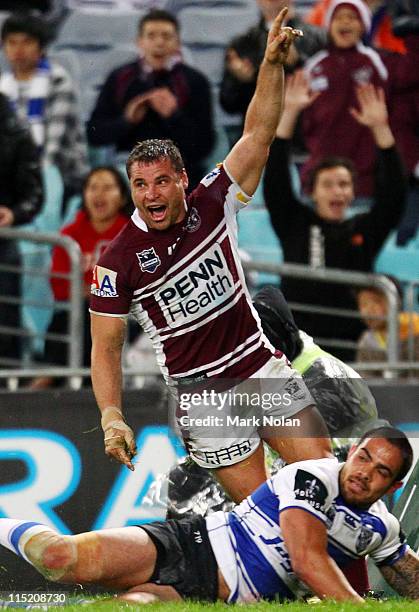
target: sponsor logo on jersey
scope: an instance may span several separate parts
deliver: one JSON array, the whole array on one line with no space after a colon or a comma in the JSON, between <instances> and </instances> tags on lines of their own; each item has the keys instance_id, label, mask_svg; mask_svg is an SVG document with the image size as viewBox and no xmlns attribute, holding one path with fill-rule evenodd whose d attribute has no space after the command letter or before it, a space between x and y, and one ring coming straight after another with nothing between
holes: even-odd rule
<instances>
[{"instance_id":1,"label":"sponsor logo on jersey","mask_svg":"<svg viewBox=\"0 0 419 612\"><path fill-rule=\"evenodd\" d=\"M356 550L358 554L364 552L368 547L372 540L373 536L373 531L366 526L361 526L360 532L356 541Z\"/></svg>"},{"instance_id":2,"label":"sponsor logo on jersey","mask_svg":"<svg viewBox=\"0 0 419 612\"><path fill-rule=\"evenodd\" d=\"M91 287L91 294L101 297L119 297L116 288L116 284L117 272L101 266L95 265L93 272L93 277Z\"/></svg>"},{"instance_id":3,"label":"sponsor logo on jersey","mask_svg":"<svg viewBox=\"0 0 419 612\"><path fill-rule=\"evenodd\" d=\"M159 266L161 265L161 261L159 257L156 253L154 247L149 249L145 249L138 253L136 253L140 266L140 267L143 272L154 273Z\"/></svg>"},{"instance_id":4,"label":"sponsor logo on jersey","mask_svg":"<svg viewBox=\"0 0 419 612\"><path fill-rule=\"evenodd\" d=\"M323 508L327 497L327 490L324 484L314 475L302 469L298 469L295 477L294 490L296 499L308 502L313 508L320 510Z\"/></svg>"},{"instance_id":5,"label":"sponsor logo on jersey","mask_svg":"<svg viewBox=\"0 0 419 612\"><path fill-rule=\"evenodd\" d=\"M207 187L213 183L219 175L221 170L221 166L217 166L201 180L201 184L202 184Z\"/></svg>"},{"instance_id":6,"label":"sponsor logo on jersey","mask_svg":"<svg viewBox=\"0 0 419 612\"><path fill-rule=\"evenodd\" d=\"M194 206L191 209L185 225L184 228L187 232L194 232L200 228L201 224L201 219L197 210Z\"/></svg>"},{"instance_id":7,"label":"sponsor logo on jersey","mask_svg":"<svg viewBox=\"0 0 419 612\"><path fill-rule=\"evenodd\" d=\"M229 269L220 245L215 244L194 261L190 267L180 272L161 287L157 294L157 300L169 327L174 327L187 321L190 322L201 317L226 301L229 297L233 295L235 290L233 278Z\"/></svg>"}]
</instances>

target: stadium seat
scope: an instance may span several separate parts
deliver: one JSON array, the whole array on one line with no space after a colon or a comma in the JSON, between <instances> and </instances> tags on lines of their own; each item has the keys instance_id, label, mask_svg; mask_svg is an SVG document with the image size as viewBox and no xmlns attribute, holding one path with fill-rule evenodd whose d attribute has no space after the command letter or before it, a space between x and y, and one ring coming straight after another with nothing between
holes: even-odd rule
<instances>
[{"instance_id":1,"label":"stadium seat","mask_svg":"<svg viewBox=\"0 0 419 612\"><path fill-rule=\"evenodd\" d=\"M225 47L229 40L236 35L240 34L253 25L258 22L259 14L255 3L246 9L238 8L187 8L181 11L178 16L181 26L181 34L183 44L190 45L210 44Z\"/></svg>"},{"instance_id":2,"label":"stadium seat","mask_svg":"<svg viewBox=\"0 0 419 612\"><path fill-rule=\"evenodd\" d=\"M58 36L54 45L55 49L70 48L85 48L112 47L120 45L125 45L135 39L137 32L137 24L143 12L137 11L121 12L117 11L92 13L79 11L73 11L68 16L59 32Z\"/></svg>"},{"instance_id":3,"label":"stadium seat","mask_svg":"<svg viewBox=\"0 0 419 612\"><path fill-rule=\"evenodd\" d=\"M26 270L22 277L22 298L24 302L22 309L22 323L25 329L38 334L43 334L47 329L52 313L53 300L48 275L50 264L50 246L43 244L35 243L28 241L20 241L20 248L23 266ZM21 226L22 229L31 230L35 233L44 232L58 232L62 223L61 212L62 208L63 184L59 170L56 166L48 165L43 168L45 195L44 203L41 211L31 223ZM40 336L27 343L28 354L42 352L44 343ZM40 272L45 272L45 275L39 275Z\"/></svg>"},{"instance_id":4,"label":"stadium seat","mask_svg":"<svg viewBox=\"0 0 419 612\"><path fill-rule=\"evenodd\" d=\"M205 4L206 8L233 8L231 7L240 8L247 8L253 4L255 0L205 0ZM202 0L167 0L165 7L168 10L177 14L182 10L189 8L193 8L202 6Z\"/></svg>"},{"instance_id":5,"label":"stadium seat","mask_svg":"<svg viewBox=\"0 0 419 612\"><path fill-rule=\"evenodd\" d=\"M404 289L411 283L416 283L416 297L414 301L414 306L415 310L419 311L419 277L418 273L419 269L419 252L417 239L415 238L409 242L406 246L400 247L396 245L396 232L392 232L382 248L375 261L374 270L377 273L393 275L402 282Z\"/></svg>"},{"instance_id":6,"label":"stadium seat","mask_svg":"<svg viewBox=\"0 0 419 612\"><path fill-rule=\"evenodd\" d=\"M101 86L108 75L113 69L121 65L135 60L136 56L134 46L124 46L97 50L88 48L78 50L77 53L81 68L80 79L81 89L87 85L91 87L97 87Z\"/></svg>"},{"instance_id":7,"label":"stadium seat","mask_svg":"<svg viewBox=\"0 0 419 612\"><path fill-rule=\"evenodd\" d=\"M207 172L210 172L217 164L222 162L226 156L229 150L228 142L224 128L221 126L216 126L216 140L215 145L211 153L206 160L206 166Z\"/></svg>"},{"instance_id":8,"label":"stadium seat","mask_svg":"<svg viewBox=\"0 0 419 612\"><path fill-rule=\"evenodd\" d=\"M135 51L133 47L129 46L122 47L101 49L80 49L77 53L80 64L80 77L78 83L81 113L83 120L87 121L94 107L102 86L109 73L115 68L135 60Z\"/></svg>"},{"instance_id":9,"label":"stadium seat","mask_svg":"<svg viewBox=\"0 0 419 612\"><path fill-rule=\"evenodd\" d=\"M63 217L62 222L62 227L63 227L73 222L78 212L81 208L81 196L76 195L69 199L67 203L66 211Z\"/></svg>"},{"instance_id":10,"label":"stadium seat","mask_svg":"<svg viewBox=\"0 0 419 612\"><path fill-rule=\"evenodd\" d=\"M225 51L225 47L220 45L192 44L184 46L190 59L188 63L194 68L203 73L208 79L213 86L219 85L221 81L223 72Z\"/></svg>"},{"instance_id":11,"label":"stadium seat","mask_svg":"<svg viewBox=\"0 0 419 612\"><path fill-rule=\"evenodd\" d=\"M382 248L375 261L374 269L376 273L391 274L403 281L418 280L419 260L419 251L415 246L414 241L410 241L406 246L402 247L396 246L396 233L392 232Z\"/></svg>"},{"instance_id":12,"label":"stadium seat","mask_svg":"<svg viewBox=\"0 0 419 612\"><path fill-rule=\"evenodd\" d=\"M55 62L65 68L71 77L74 82L78 84L81 82L81 69L80 60L76 51L72 49L62 49L60 50L52 51L48 53L48 56L51 61Z\"/></svg>"},{"instance_id":13,"label":"stadium seat","mask_svg":"<svg viewBox=\"0 0 419 612\"><path fill-rule=\"evenodd\" d=\"M283 262L283 255L281 246L270 222L269 214L266 208L262 205L256 203L262 201L262 195L259 187L255 194L253 203L247 208L241 210L238 216L238 242L240 249L244 250L251 258L252 261L258 261L279 264ZM278 276L264 273L257 273L257 277L255 280L252 273L252 282L256 287L260 287L266 284L278 284L280 280Z\"/></svg>"}]
</instances>

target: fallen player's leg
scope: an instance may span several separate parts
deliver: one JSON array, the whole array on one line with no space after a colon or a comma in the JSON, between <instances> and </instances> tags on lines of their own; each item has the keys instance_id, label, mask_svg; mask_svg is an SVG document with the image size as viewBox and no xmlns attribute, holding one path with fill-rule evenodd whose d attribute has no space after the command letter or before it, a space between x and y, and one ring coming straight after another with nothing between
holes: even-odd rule
<instances>
[{"instance_id":1,"label":"fallen player's leg","mask_svg":"<svg viewBox=\"0 0 419 612\"><path fill-rule=\"evenodd\" d=\"M0 519L0 543L32 565L48 580L70 584L96 584L119 593L119 597L129 601L148 603L157 600L170 600L191 599L214 602L219 598L227 599L230 592L220 572L210 543L205 521L201 516L195 516L177 521L156 522L139 527L135 526L94 531L72 536L59 534L48 526L33 522L11 519Z\"/></svg>"},{"instance_id":2,"label":"fallen player's leg","mask_svg":"<svg viewBox=\"0 0 419 612\"><path fill-rule=\"evenodd\" d=\"M156 548L147 533L139 527L127 527L120 529L110 529L84 533L72 536L62 535L47 526L32 522L10 519L0 519L0 543L22 557L32 565L47 579L56 582L71 583L95 583L118 590L127 589L147 582L153 573L157 556Z\"/></svg>"}]
</instances>

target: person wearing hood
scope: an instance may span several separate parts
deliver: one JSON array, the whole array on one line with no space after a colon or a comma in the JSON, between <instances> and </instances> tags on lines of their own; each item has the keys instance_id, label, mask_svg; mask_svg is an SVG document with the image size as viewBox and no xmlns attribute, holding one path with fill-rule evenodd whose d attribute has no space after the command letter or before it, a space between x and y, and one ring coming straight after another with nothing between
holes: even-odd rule
<instances>
[{"instance_id":1,"label":"person wearing hood","mask_svg":"<svg viewBox=\"0 0 419 612\"><path fill-rule=\"evenodd\" d=\"M360 124L348 110L357 104L357 87L364 85L373 85L384 90L387 95L388 87L388 71L378 52L362 43L362 38L371 27L371 12L362 0L332 0L328 10L325 23L329 36L329 43L326 49L316 54L306 62L304 68L311 90L319 95L310 106L304 110L302 117L302 134L309 156L302 169L302 182L305 191L308 186L310 173L320 159L327 155L336 155L352 159L358 175L356 191L356 197L369 200L374 194L374 173L376 157L376 148L373 136L367 126Z\"/></svg>"}]
</instances>

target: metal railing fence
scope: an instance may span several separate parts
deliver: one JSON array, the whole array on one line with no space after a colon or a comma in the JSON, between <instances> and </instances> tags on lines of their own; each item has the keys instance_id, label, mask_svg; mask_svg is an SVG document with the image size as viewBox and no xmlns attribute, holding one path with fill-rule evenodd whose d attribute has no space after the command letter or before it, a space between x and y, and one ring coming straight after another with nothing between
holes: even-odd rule
<instances>
[{"instance_id":1,"label":"metal railing fence","mask_svg":"<svg viewBox=\"0 0 419 612\"><path fill-rule=\"evenodd\" d=\"M73 388L79 388L82 378L88 377L90 370L82 367L83 317L83 292L81 256L78 244L69 237L54 233L36 233L24 229L0 228L0 239L28 241L37 245L59 246L67 252L71 265L70 273L57 275L63 278L68 278L70 286L70 298L68 303L60 303L60 308L67 310L69 323L67 334L62 335L41 333L30 329L8 329L9 333L23 337L39 337L57 339L69 345L69 361L65 367L46 367L31 361L22 362L18 367L4 369L0 364L0 381L5 379L9 381L9 387L16 387L20 379L41 376L68 378ZM329 268L318 268L297 264L278 264L259 262L247 262L243 264L247 271L273 274L279 278L285 276L306 280L340 284L355 287L375 287L383 292L388 302L387 328L388 330L387 359L378 363L358 363L353 365L365 371L383 369L393 375L402 370L419 370L419 363L412 360L399 362L399 299L396 286L386 276ZM336 317L360 317L358 312L312 305L292 303L293 310L316 312ZM0 262L0 271L50 278L50 270L35 270L24 265L19 267L7 265ZM40 308L51 308L50 304L22 297L17 300L0 292L0 303L13 303L18 307L26 304ZM145 364L140 369L124 368L124 376L155 376L155 368ZM419 285L419 281L409 285L407 293L407 308L413 311ZM353 343L337 339L327 339L327 345L353 348ZM413 351L413 328L409 342ZM0 324L0 335L6 331ZM320 345L322 339L316 338Z\"/></svg>"}]
</instances>

